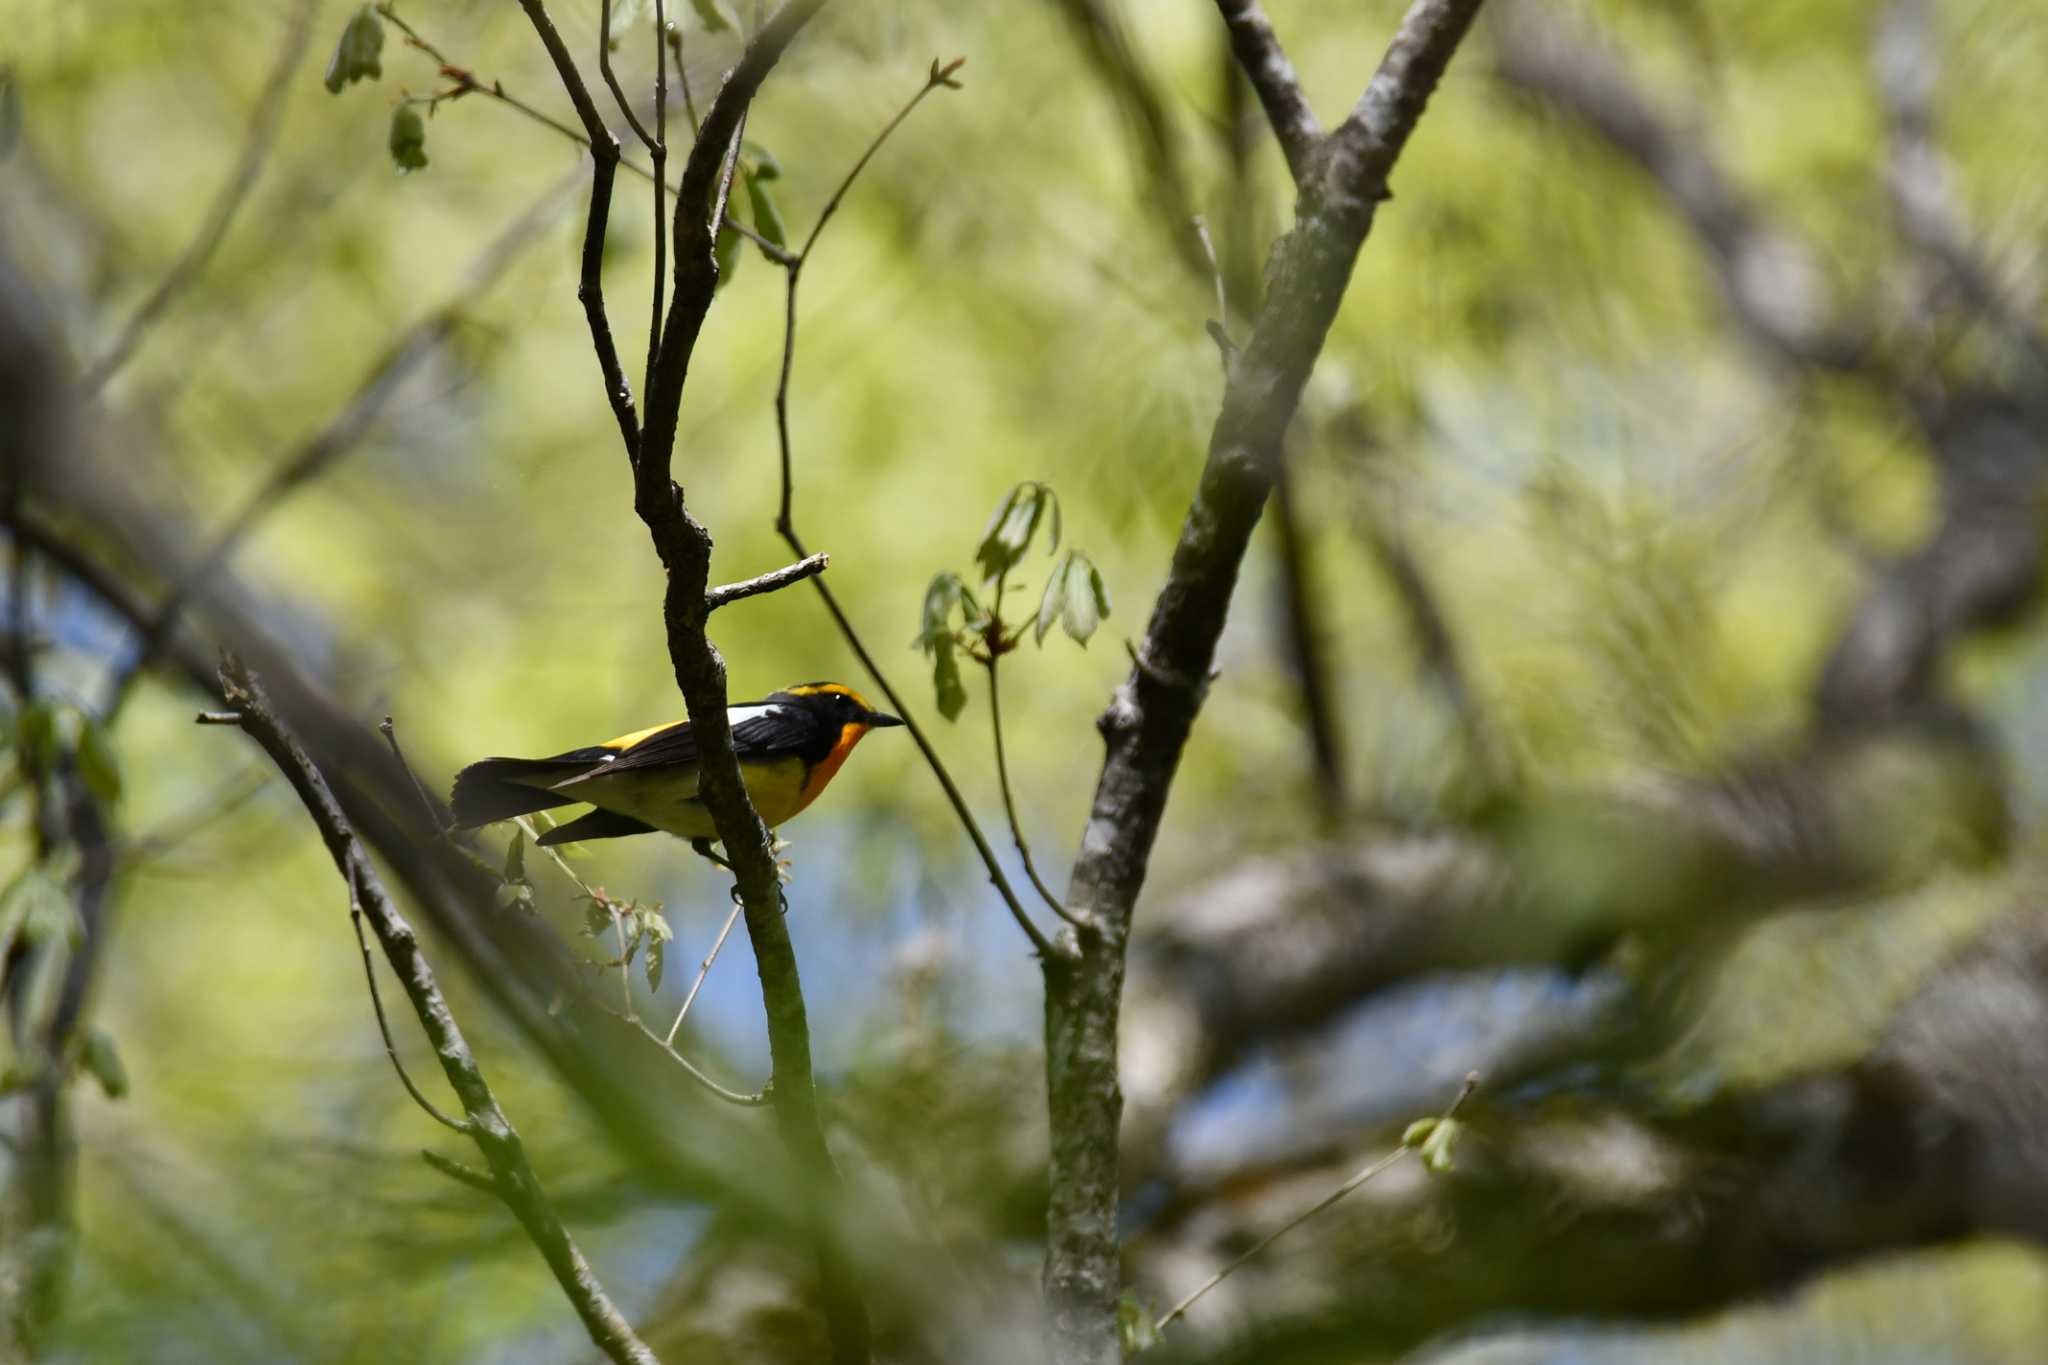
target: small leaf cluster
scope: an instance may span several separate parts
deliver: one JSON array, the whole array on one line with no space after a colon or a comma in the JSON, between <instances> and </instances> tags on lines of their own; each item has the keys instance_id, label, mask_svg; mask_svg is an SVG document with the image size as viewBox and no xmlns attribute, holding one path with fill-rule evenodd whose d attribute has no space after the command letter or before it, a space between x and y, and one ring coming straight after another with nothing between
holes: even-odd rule
<instances>
[{"instance_id":1,"label":"small leaf cluster","mask_svg":"<svg viewBox=\"0 0 2048 1365\"><path fill-rule=\"evenodd\" d=\"M948 721L957 718L966 705L966 693L959 674L959 653L987 667L1019 645L1027 629L1039 647L1056 624L1084 648L1112 607L1098 567L1082 550L1070 548L1058 558L1040 594L1038 606L1029 621L1014 626L1004 615L1003 600L1010 579L1044 531L1047 555L1057 555L1064 530L1058 495L1045 483L1030 481L1014 486L997 505L974 555L981 583L977 591L959 573L941 572L929 582L923 603L920 632L912 642L932 659L936 704Z\"/></svg>"},{"instance_id":2,"label":"small leaf cluster","mask_svg":"<svg viewBox=\"0 0 2048 1365\"><path fill-rule=\"evenodd\" d=\"M1456 1144L1464 1128L1459 1120L1446 1116L1419 1119L1410 1124L1404 1132L1402 1142L1404 1148L1415 1150L1428 1170L1435 1174L1448 1174L1454 1169Z\"/></svg>"},{"instance_id":3,"label":"small leaf cluster","mask_svg":"<svg viewBox=\"0 0 2048 1365\"><path fill-rule=\"evenodd\" d=\"M386 39L384 16L377 5L363 5L353 12L347 22L326 71L324 83L328 92L339 95L349 85L362 81L374 81L382 79L381 53ZM414 99L404 97L393 111L387 135L387 148L396 168L403 174L425 168L429 162L425 150L425 124ZM452 98L468 88L460 84L453 92L426 100L430 113L440 98Z\"/></svg>"},{"instance_id":4,"label":"small leaf cluster","mask_svg":"<svg viewBox=\"0 0 2048 1365\"><path fill-rule=\"evenodd\" d=\"M119 800L123 784L118 761L105 727L94 716L73 703L53 698L38 698L19 708L11 734L0 730L0 751L13 742L16 769L25 776L54 773L67 766L74 768L87 790L102 803L111 804Z\"/></svg>"},{"instance_id":5,"label":"small leaf cluster","mask_svg":"<svg viewBox=\"0 0 2048 1365\"><path fill-rule=\"evenodd\" d=\"M495 908L502 910L517 909L529 914L536 914L535 889L525 866L526 837L524 830L518 830L507 847L499 886L494 897Z\"/></svg>"},{"instance_id":6,"label":"small leaf cluster","mask_svg":"<svg viewBox=\"0 0 2048 1365\"><path fill-rule=\"evenodd\" d=\"M617 956L591 964L600 969L629 969L636 955L641 957L649 989L658 991L663 978L668 945L674 941L673 930L663 914L661 903L655 902L643 907L639 902L610 897L600 888L594 888L582 899L586 902L585 921L579 935L595 941L615 932L623 939L623 947Z\"/></svg>"}]
</instances>

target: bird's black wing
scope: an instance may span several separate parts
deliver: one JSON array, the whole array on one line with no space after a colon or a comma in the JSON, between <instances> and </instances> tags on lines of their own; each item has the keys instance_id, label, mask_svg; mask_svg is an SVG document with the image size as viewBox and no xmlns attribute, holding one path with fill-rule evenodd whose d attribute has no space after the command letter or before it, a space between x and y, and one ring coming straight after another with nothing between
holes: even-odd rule
<instances>
[{"instance_id":1,"label":"bird's black wing","mask_svg":"<svg viewBox=\"0 0 2048 1365\"><path fill-rule=\"evenodd\" d=\"M750 703L732 708L736 712L745 712L732 727L732 740L736 755L742 759L795 751L812 732L808 719L798 708L772 703ZM697 738L690 723L684 721L648 737L608 762L592 768L587 776L697 763L698 755Z\"/></svg>"}]
</instances>

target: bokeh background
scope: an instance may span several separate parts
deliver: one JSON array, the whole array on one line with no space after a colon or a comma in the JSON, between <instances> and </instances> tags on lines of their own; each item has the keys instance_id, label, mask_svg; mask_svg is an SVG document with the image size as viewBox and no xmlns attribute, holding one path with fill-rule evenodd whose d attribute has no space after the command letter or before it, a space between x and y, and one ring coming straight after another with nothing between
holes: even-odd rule
<instances>
[{"instance_id":1,"label":"bokeh background","mask_svg":"<svg viewBox=\"0 0 2048 1365\"><path fill-rule=\"evenodd\" d=\"M1295 428L1286 489L1255 545L1150 873L1125 1020L1129 1284L1155 1314L1483 1074L1455 1171L1402 1164L1229 1280L1168 1334L1160 1359L1560 1361L2037 1361L2048 1341L2048 987L2038 859L2048 785L2048 646L2037 604L2048 430L2046 9L2025 4L1663 3L1503 6L1459 57L1399 169ZM678 715L649 552L574 293L587 164L563 136L480 93L439 104L426 124L427 168L399 175L385 148L394 103L448 84L393 32L379 81L328 93L321 71L352 9L336 3L16 3L1 26L0 240L14 334L39 338L62 394L61 440L8 442L10 504L155 605L280 466L331 442L195 594L176 648L283 659L337 717L390 717L429 787L483 754L551 752ZM1220 395L1215 290L1187 217L1204 215L1238 335L1291 200L1284 167L1230 67L1214 10L1193 0L836 7L800 41L755 108L747 137L780 163L771 192L796 235L937 57L968 59L867 168L805 270L791 412L798 525L1008 860L982 680L948 725L912 641L930 576L969 569L988 512L1021 479L1049 482L1115 604L1087 649L1057 637L1004 660L1004 714L1023 829L1057 887L1085 815L1099 751L1093 727L1162 578ZM16 1022L9 1107L37 1091L26 963L92 961L83 1031L119 1055L123 1096L73 1065L75 1231L51 1360L548 1361L589 1352L542 1264L499 1208L420 1162L442 1138L397 1088L372 1023L340 886L299 806L243 736L190 724L205 697L177 667L152 667L110 708L137 635L55 555L10 538L11 723L0 839ZM837 1154L866 1200L890 1359L1029 1359L1044 1151L1037 973L915 749L883 732L787 836L790 911ZM811 1359L805 1261L777 1231L751 1121L664 1094L663 1156L633 1145L564 1062L509 1017L501 981L427 917L428 948L486 1067L598 1270L670 1360ZM782 271L742 249L691 370L675 467L727 581L774 568ZM640 838L571 855L576 877L663 907L680 940L649 1017L672 1011L727 907L724 884L677 842ZM736 698L819 677L869 682L802 586L714 617ZM105 911L83 943L59 928L79 856L37 852L36 728L95 772L114 860ZM531 28L510 4L404 0L398 12L452 61L558 119L570 116ZM1326 121L1356 98L1400 8L1274 0L1269 9ZM766 1067L759 992L742 934L711 973L686 1048L737 1082ZM647 185L622 174L607 249L611 317L637 382L653 253ZM81 389L251 161L234 219L102 386ZM593 958L571 880L536 858L538 919L503 932ZM658 1095L675 1082L569 992L557 1024ZM1661 157L1587 115L1606 75L1659 121ZM621 79L650 88L650 7L619 4ZM555 18L588 66L598 46L595 0L562 0ZM681 16L700 87L732 45ZM1951 249L1907 209L1930 182ZM1931 145L1906 115L1924 70Z\"/></svg>"}]
</instances>

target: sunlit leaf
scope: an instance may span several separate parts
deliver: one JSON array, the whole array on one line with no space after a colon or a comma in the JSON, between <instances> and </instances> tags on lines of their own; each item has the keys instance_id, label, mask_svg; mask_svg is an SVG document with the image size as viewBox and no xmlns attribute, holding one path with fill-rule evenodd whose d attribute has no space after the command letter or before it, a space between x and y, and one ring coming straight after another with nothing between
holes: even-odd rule
<instances>
[{"instance_id":1,"label":"sunlit leaf","mask_svg":"<svg viewBox=\"0 0 2048 1365\"><path fill-rule=\"evenodd\" d=\"M644 966L647 983L650 991L659 991L665 968L665 947L663 939L656 937L647 942Z\"/></svg>"},{"instance_id":2,"label":"sunlit leaf","mask_svg":"<svg viewBox=\"0 0 2048 1365\"><path fill-rule=\"evenodd\" d=\"M372 6L364 5L354 13L345 27L325 74L325 87L331 93L338 93L347 85L359 80L381 78L380 56L385 37L383 23Z\"/></svg>"},{"instance_id":3,"label":"sunlit leaf","mask_svg":"<svg viewBox=\"0 0 2048 1365\"><path fill-rule=\"evenodd\" d=\"M1057 502L1050 488L1041 483L1027 482L1012 488L999 505L985 530L975 556L986 583L992 583L1020 561L1028 548L1050 505Z\"/></svg>"},{"instance_id":4,"label":"sunlit leaf","mask_svg":"<svg viewBox=\"0 0 2048 1365\"><path fill-rule=\"evenodd\" d=\"M1086 556L1077 551L1070 553L1064 563L1063 582L1062 627L1071 638L1085 646L1109 611L1107 596L1099 572Z\"/></svg>"}]
</instances>

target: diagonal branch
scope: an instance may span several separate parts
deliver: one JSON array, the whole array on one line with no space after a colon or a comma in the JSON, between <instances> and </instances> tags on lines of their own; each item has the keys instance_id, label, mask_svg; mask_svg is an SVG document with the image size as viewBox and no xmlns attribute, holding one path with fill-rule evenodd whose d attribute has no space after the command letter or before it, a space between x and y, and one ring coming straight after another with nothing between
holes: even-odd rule
<instances>
[{"instance_id":1,"label":"diagonal branch","mask_svg":"<svg viewBox=\"0 0 2048 1365\"><path fill-rule=\"evenodd\" d=\"M1045 1277L1056 1360L1105 1364L1118 1358L1118 1123L1117 1024L1130 926L1175 772L1203 695L1242 559L1271 488L1283 440L1381 201L1388 197L1387 178L1479 7L1479 0L1415 0L1353 115L1317 149L1301 188L1293 230L1276 242L1268 270L1268 292L1247 345L1234 359L1201 479L1130 675L1098 722L1108 749L1069 886L1068 901L1099 923L1073 960L1048 965L1045 1030L1052 1150Z\"/></svg>"},{"instance_id":2,"label":"diagonal branch","mask_svg":"<svg viewBox=\"0 0 2048 1365\"><path fill-rule=\"evenodd\" d=\"M90 395L100 390L140 347L148 330L180 294L197 279L225 238L237 214L259 178L277 137L292 79L306 52L318 0L301 0L289 20L273 66L258 97L236 165L210 207L202 226L167 274L80 381L80 392Z\"/></svg>"},{"instance_id":3,"label":"diagonal branch","mask_svg":"<svg viewBox=\"0 0 2048 1365\"><path fill-rule=\"evenodd\" d=\"M1294 70L1258 0L1216 0L1227 29L1233 54L1259 99L1297 185L1308 172L1310 158L1324 133L1307 101Z\"/></svg>"},{"instance_id":4,"label":"diagonal branch","mask_svg":"<svg viewBox=\"0 0 2048 1365\"><path fill-rule=\"evenodd\" d=\"M275 761L307 808L337 868L361 903L364 915L408 997L466 1114L465 1128L491 1169L495 1189L540 1251L597 1346L620 1365L657 1365L656 1359L610 1299L559 1218L525 1156L521 1141L485 1080L422 952L412 929L393 903L321 773L272 711L256 679L231 657L220 669L224 695L242 727Z\"/></svg>"}]
</instances>

